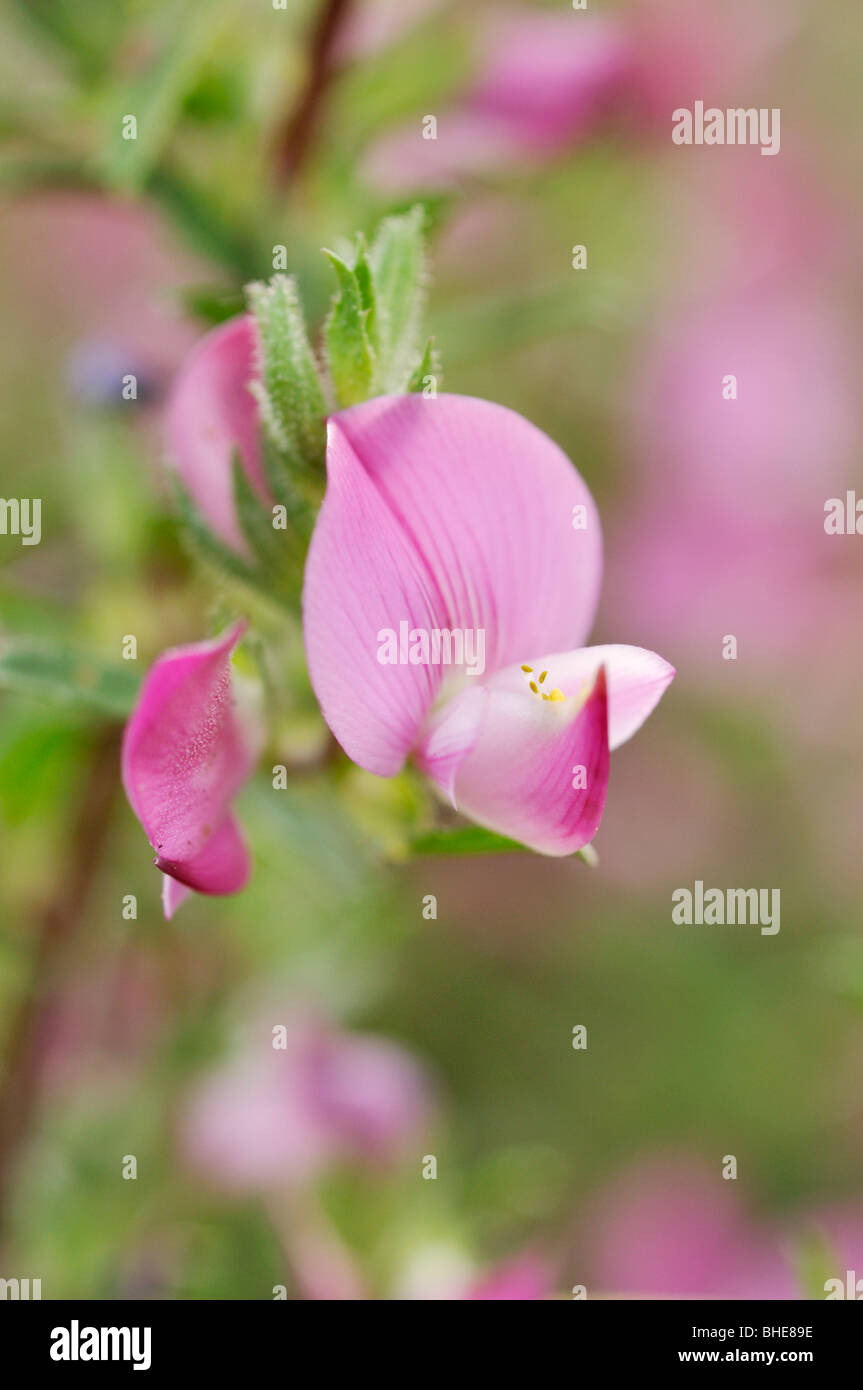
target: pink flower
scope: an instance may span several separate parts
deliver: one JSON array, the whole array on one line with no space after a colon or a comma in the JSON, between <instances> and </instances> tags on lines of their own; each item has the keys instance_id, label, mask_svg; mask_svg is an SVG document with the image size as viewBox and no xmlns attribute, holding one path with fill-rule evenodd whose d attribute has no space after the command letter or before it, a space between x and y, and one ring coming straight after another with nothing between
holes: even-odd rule
<instances>
[{"instance_id":1,"label":"pink flower","mask_svg":"<svg viewBox=\"0 0 863 1390\"><path fill-rule=\"evenodd\" d=\"M583 647L596 607L602 571L600 525L592 497L568 459L549 438L508 408L450 394L433 399L411 396L378 398L339 413L330 419L327 449L328 487L308 556L304 596L304 624L309 673L326 721L350 757L367 770L386 777L398 772L409 753L460 810L482 824L548 855L571 854L592 840L604 808L610 751L631 736L653 709L675 672L656 654L630 646ZM483 659L447 665L451 648L442 635L457 635Z\"/></svg>"},{"instance_id":2,"label":"pink flower","mask_svg":"<svg viewBox=\"0 0 863 1390\"><path fill-rule=\"evenodd\" d=\"M844 1281L848 1270L863 1271L863 1219L859 1208L837 1206L800 1212L778 1227L756 1219L746 1211L735 1190L737 1184L724 1180L702 1164L677 1157L643 1162L610 1184L592 1217L584 1251L592 1286L597 1293L647 1297L793 1300L813 1296L801 1281L799 1256L814 1243L823 1249L826 1258L824 1274Z\"/></svg>"},{"instance_id":3,"label":"pink flower","mask_svg":"<svg viewBox=\"0 0 863 1390\"><path fill-rule=\"evenodd\" d=\"M236 452L250 482L264 502L268 498L259 449L257 406L248 388L256 369L256 343L252 317L242 314L206 334L177 375L166 409L166 437L169 456L183 485L212 531L226 544L241 553L246 550L234 504L232 462Z\"/></svg>"},{"instance_id":4,"label":"pink flower","mask_svg":"<svg viewBox=\"0 0 863 1390\"><path fill-rule=\"evenodd\" d=\"M548 1297L551 1291L548 1270L544 1261L533 1253L520 1255L497 1266L482 1278L473 1283L463 1297L466 1301L539 1301Z\"/></svg>"},{"instance_id":5,"label":"pink flower","mask_svg":"<svg viewBox=\"0 0 863 1390\"><path fill-rule=\"evenodd\" d=\"M630 44L623 25L603 16L513 11L496 16L483 29L479 45L484 56L473 86L458 106L440 116L436 140L424 139L419 123L387 135L372 151L365 169L374 184L390 191L451 183L463 176L486 172L524 158L551 155L573 141L588 136L626 80L631 68Z\"/></svg>"},{"instance_id":6,"label":"pink flower","mask_svg":"<svg viewBox=\"0 0 863 1390\"><path fill-rule=\"evenodd\" d=\"M384 136L365 161L370 182L389 193L432 186L447 186L466 176L486 174L518 161L552 156L597 134L604 127L622 126L669 133L673 111L698 99L731 105L743 81L767 61L792 30L798 6L762 4L762 12L744 0L652 0L615 16L513 9L496 13L481 29L477 44L481 56L473 83L454 107L440 116L435 140L424 138L420 120Z\"/></svg>"},{"instance_id":7,"label":"pink flower","mask_svg":"<svg viewBox=\"0 0 863 1390\"><path fill-rule=\"evenodd\" d=\"M410 1055L383 1039L341 1032L309 1018L293 1019L287 1027L285 1048L277 1047L268 1030L260 1042L203 1081L192 1096L183 1122L182 1149L189 1164L226 1189L265 1191L308 1179L339 1160L385 1165L402 1155L423 1131L430 1114L430 1083Z\"/></svg>"},{"instance_id":8,"label":"pink flower","mask_svg":"<svg viewBox=\"0 0 863 1390\"><path fill-rule=\"evenodd\" d=\"M171 649L162 654L150 669L124 733L121 769L127 796L156 853L155 865L164 873L163 905L169 919L191 890L206 894L231 894L243 888L250 873L249 853L229 807L233 798L250 774L257 754L252 737L236 716L232 696L230 655L246 629L242 621L217 639Z\"/></svg>"}]
</instances>

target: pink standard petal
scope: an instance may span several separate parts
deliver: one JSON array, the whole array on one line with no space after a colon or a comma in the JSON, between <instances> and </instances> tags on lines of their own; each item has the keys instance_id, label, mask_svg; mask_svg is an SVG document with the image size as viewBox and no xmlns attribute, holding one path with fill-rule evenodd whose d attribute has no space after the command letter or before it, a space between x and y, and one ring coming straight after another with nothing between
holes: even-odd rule
<instances>
[{"instance_id":1,"label":"pink standard petal","mask_svg":"<svg viewBox=\"0 0 863 1390\"><path fill-rule=\"evenodd\" d=\"M574 696L558 701L543 701L526 687L518 693L489 683L485 716L475 742L459 767L454 780L455 799L460 810L474 820L541 853L557 856L572 854L591 841L599 825L604 807L609 769L606 676L601 667L592 690L583 704Z\"/></svg>"},{"instance_id":2,"label":"pink standard petal","mask_svg":"<svg viewBox=\"0 0 863 1390\"><path fill-rule=\"evenodd\" d=\"M156 852L158 865L199 891L226 892L239 885L242 858L238 846L238 832L227 823L229 803L251 771L255 756L234 715L229 656L246 628L242 621L218 639L168 650L155 663L148 674L124 734L121 771L128 798Z\"/></svg>"},{"instance_id":3,"label":"pink standard petal","mask_svg":"<svg viewBox=\"0 0 863 1390\"><path fill-rule=\"evenodd\" d=\"M487 667L492 671L524 658L525 651L579 646L589 630L596 606L601 575L601 532L593 499L569 460L547 436L507 408L466 397L381 397L337 414L331 421L328 446L328 490L313 539L306 571L304 620L310 676L328 724L351 757L371 771L391 776L410 750L441 686L442 667L380 664L377 633L407 620L412 628L484 631Z\"/></svg>"},{"instance_id":4,"label":"pink standard petal","mask_svg":"<svg viewBox=\"0 0 863 1390\"><path fill-rule=\"evenodd\" d=\"M267 496L258 443L258 408L247 386L255 374L256 343L252 318L244 315L233 319L207 334L186 362L176 380L166 409L166 441L170 459L184 486L215 534L236 550L246 550L237 518L234 502L232 467L233 452L238 450L249 479L264 500Z\"/></svg>"}]
</instances>

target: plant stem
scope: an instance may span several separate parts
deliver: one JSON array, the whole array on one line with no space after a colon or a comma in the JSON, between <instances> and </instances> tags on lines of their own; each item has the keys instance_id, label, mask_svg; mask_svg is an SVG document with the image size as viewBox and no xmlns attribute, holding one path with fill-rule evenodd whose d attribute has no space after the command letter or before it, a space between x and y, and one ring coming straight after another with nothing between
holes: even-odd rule
<instances>
[{"instance_id":1,"label":"plant stem","mask_svg":"<svg viewBox=\"0 0 863 1390\"><path fill-rule=\"evenodd\" d=\"M296 105L284 123L277 142L276 175L278 182L283 188L296 177L306 162L323 108L324 99L334 72L334 54L336 42L351 8L352 0L323 0L312 33L307 78Z\"/></svg>"},{"instance_id":2,"label":"plant stem","mask_svg":"<svg viewBox=\"0 0 863 1390\"><path fill-rule=\"evenodd\" d=\"M14 1176L37 1114L43 1042L56 1000L64 956L83 922L110 833L117 790L120 730L113 725L101 729L94 737L70 833L67 860L62 864L50 898L38 916L30 987L20 1003L10 1028L0 1100L0 1251L8 1232L9 1198Z\"/></svg>"}]
</instances>

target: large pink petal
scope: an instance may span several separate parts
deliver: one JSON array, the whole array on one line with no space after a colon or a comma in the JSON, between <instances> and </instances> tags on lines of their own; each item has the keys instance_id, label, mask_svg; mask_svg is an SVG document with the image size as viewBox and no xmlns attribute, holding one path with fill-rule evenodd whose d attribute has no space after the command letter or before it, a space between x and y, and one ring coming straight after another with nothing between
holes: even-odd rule
<instances>
[{"instance_id":1,"label":"large pink petal","mask_svg":"<svg viewBox=\"0 0 863 1390\"><path fill-rule=\"evenodd\" d=\"M176 379L166 410L166 439L170 460L201 513L214 532L229 545L241 551L246 549L234 507L232 467L233 453L238 450L250 480L265 500L267 494L259 451L257 406L247 386L255 373L255 341L253 320L245 315L233 319L208 333L190 356Z\"/></svg>"},{"instance_id":2,"label":"large pink petal","mask_svg":"<svg viewBox=\"0 0 863 1390\"><path fill-rule=\"evenodd\" d=\"M305 629L311 679L327 721L351 757L372 771L388 775L398 770L439 690L446 667L380 665L377 632L408 620L412 627L483 630L488 673L523 659L528 651L568 649L582 644L595 613L601 574L601 536L597 513L587 488L563 452L542 432L505 407L467 397L381 397L340 413L331 420L328 445L328 490L313 540L306 572Z\"/></svg>"},{"instance_id":3,"label":"large pink petal","mask_svg":"<svg viewBox=\"0 0 863 1390\"><path fill-rule=\"evenodd\" d=\"M352 760L371 771L388 777L399 770L439 686L442 669L424 665L380 663L380 633L387 628L398 634L402 620L412 628L428 630L446 625L442 598L421 556L362 466L335 418L328 426L327 462L328 486L307 559L303 601L305 644L310 677L326 721Z\"/></svg>"},{"instance_id":4,"label":"large pink petal","mask_svg":"<svg viewBox=\"0 0 863 1390\"><path fill-rule=\"evenodd\" d=\"M240 885L242 860L236 834L226 822L230 801L251 771L255 756L236 718L232 701L230 654L246 627L240 622L218 639L168 650L152 665L124 734L122 757L123 780L129 800L156 852L158 866L189 886L205 892L230 892Z\"/></svg>"},{"instance_id":5,"label":"large pink petal","mask_svg":"<svg viewBox=\"0 0 863 1390\"><path fill-rule=\"evenodd\" d=\"M498 689L496 681L490 684L482 723L472 748L464 757L454 776L454 797L460 810L481 824L544 854L559 856L574 853L592 840L601 820L606 795L609 767L606 673L601 667L586 700L573 695L557 701L546 701L529 691L526 680L522 690Z\"/></svg>"}]
</instances>

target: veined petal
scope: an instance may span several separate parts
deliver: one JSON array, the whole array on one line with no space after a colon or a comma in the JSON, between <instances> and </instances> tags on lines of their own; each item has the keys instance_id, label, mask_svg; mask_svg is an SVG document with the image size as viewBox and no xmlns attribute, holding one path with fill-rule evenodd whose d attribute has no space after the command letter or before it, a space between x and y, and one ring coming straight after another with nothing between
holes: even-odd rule
<instances>
[{"instance_id":1,"label":"veined petal","mask_svg":"<svg viewBox=\"0 0 863 1390\"><path fill-rule=\"evenodd\" d=\"M634 734L654 709L675 675L675 669L659 655L646 649L622 644L612 644L581 648L571 651L527 659L538 674L547 669L549 674L544 686L547 691L557 686L567 695L577 695L593 683L600 667L604 666L607 674L609 748L614 750ZM522 694L525 684L525 676L519 665L499 673L494 679L494 691Z\"/></svg>"},{"instance_id":2,"label":"veined petal","mask_svg":"<svg viewBox=\"0 0 863 1390\"><path fill-rule=\"evenodd\" d=\"M549 437L511 409L487 401L444 394L432 399L413 394L377 398L342 412L334 419L390 510L401 523L437 583L450 626L486 631L486 666L491 672L522 659L526 650L558 650L581 646L593 623L603 568L599 516L587 487L566 455Z\"/></svg>"},{"instance_id":3,"label":"veined petal","mask_svg":"<svg viewBox=\"0 0 863 1390\"><path fill-rule=\"evenodd\" d=\"M386 777L399 771L442 681L442 667L409 662L409 634L414 629L426 632L447 626L442 597L417 548L381 495L344 434L338 416L329 422L327 452L328 487L307 558L303 600L305 644L310 678L325 719L349 756L365 769ZM394 652L386 652L387 633L393 634Z\"/></svg>"},{"instance_id":4,"label":"veined petal","mask_svg":"<svg viewBox=\"0 0 863 1390\"><path fill-rule=\"evenodd\" d=\"M188 359L175 381L166 409L166 439L170 460L201 514L216 535L239 552L246 549L234 506L232 463L234 452L238 450L249 479L264 500L267 496L258 443L258 409L247 385L255 374L255 342L252 318L243 314L209 332Z\"/></svg>"},{"instance_id":5,"label":"veined petal","mask_svg":"<svg viewBox=\"0 0 863 1390\"><path fill-rule=\"evenodd\" d=\"M152 845L161 868L200 891L225 892L234 890L226 886L205 886L239 879L239 855L225 826L230 801L251 771L255 755L234 713L229 656L246 628L242 621L219 638L165 651L150 669L123 737L122 772L127 796ZM219 842L226 857L225 879L214 862L213 843Z\"/></svg>"},{"instance_id":6,"label":"veined petal","mask_svg":"<svg viewBox=\"0 0 863 1390\"><path fill-rule=\"evenodd\" d=\"M601 666L589 695L583 702L575 696L545 701L525 684L520 691L498 687L497 681L490 682L484 717L474 744L455 772L454 793L458 808L472 819L541 853L558 856L572 854L591 841L599 825L604 807L609 767L606 676Z\"/></svg>"},{"instance_id":7,"label":"veined petal","mask_svg":"<svg viewBox=\"0 0 863 1390\"><path fill-rule=\"evenodd\" d=\"M330 422L328 444L328 490L312 542L306 574L305 629L310 676L328 724L351 757L369 770L391 776L412 748L446 674L439 665L389 665L378 662L379 631L398 631L403 620L413 629L481 634L489 673L522 659L525 651L566 649L582 642L593 620L601 576L601 536L597 512L586 486L562 451L534 426L504 407L466 397L380 397L337 414Z\"/></svg>"}]
</instances>

